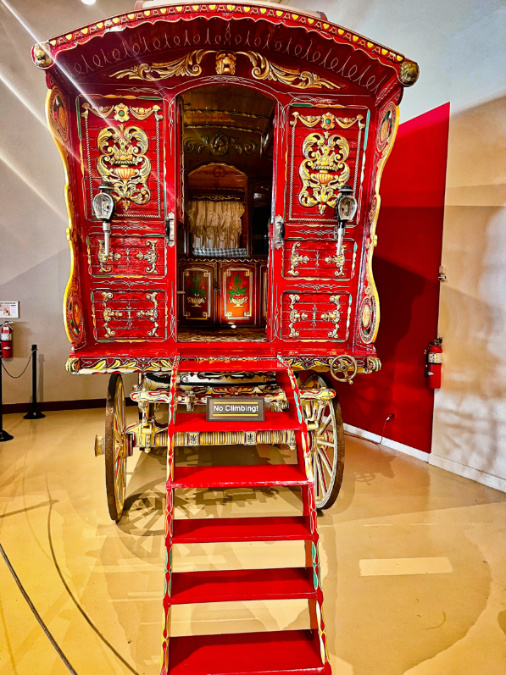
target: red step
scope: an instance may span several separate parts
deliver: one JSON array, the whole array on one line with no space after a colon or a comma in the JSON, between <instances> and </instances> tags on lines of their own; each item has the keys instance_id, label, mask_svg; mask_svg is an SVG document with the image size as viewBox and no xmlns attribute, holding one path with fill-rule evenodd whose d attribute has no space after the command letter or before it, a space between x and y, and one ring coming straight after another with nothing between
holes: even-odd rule
<instances>
[{"instance_id":1,"label":"red step","mask_svg":"<svg viewBox=\"0 0 506 675\"><path fill-rule=\"evenodd\" d=\"M205 413L181 413L177 414L175 424L172 428L176 432L240 431L292 430L299 431L304 429L303 423L299 422L297 416L289 412L275 412L265 411L265 422L257 421L246 422L232 421L206 421L206 417Z\"/></svg>"},{"instance_id":2,"label":"red step","mask_svg":"<svg viewBox=\"0 0 506 675\"><path fill-rule=\"evenodd\" d=\"M320 655L318 632L309 630L201 636L179 637L169 639L169 675L215 675L266 675L270 674L297 675L330 675L330 667L323 664Z\"/></svg>"},{"instance_id":3,"label":"red step","mask_svg":"<svg viewBox=\"0 0 506 675\"><path fill-rule=\"evenodd\" d=\"M309 518L305 516L286 517L232 518L186 519L173 521L173 544L180 544L212 542L265 541L309 540L314 538L309 526Z\"/></svg>"},{"instance_id":4,"label":"red step","mask_svg":"<svg viewBox=\"0 0 506 675\"><path fill-rule=\"evenodd\" d=\"M309 599L315 597L316 592L314 586L312 568L285 568L281 569L237 570L173 573L172 578L171 603L176 604L208 603L230 601L245 601L259 599L266 600L289 599Z\"/></svg>"},{"instance_id":5,"label":"red step","mask_svg":"<svg viewBox=\"0 0 506 675\"><path fill-rule=\"evenodd\" d=\"M206 466L187 466L174 468L174 478L168 486L176 489L197 488L253 487L286 486L296 486L309 485L310 482L307 477L304 469L296 465L278 464L274 465Z\"/></svg>"}]
</instances>

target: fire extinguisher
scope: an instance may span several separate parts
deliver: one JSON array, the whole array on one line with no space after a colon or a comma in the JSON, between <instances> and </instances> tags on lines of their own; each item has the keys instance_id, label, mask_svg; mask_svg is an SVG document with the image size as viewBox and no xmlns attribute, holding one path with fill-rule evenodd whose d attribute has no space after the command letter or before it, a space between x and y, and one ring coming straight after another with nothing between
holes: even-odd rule
<instances>
[{"instance_id":1,"label":"fire extinguisher","mask_svg":"<svg viewBox=\"0 0 506 675\"><path fill-rule=\"evenodd\" d=\"M428 383L430 388L436 389L441 387L442 356L443 352L442 346L443 338L438 338L429 344L427 349L425 350L426 358L425 372L424 374L428 379Z\"/></svg>"},{"instance_id":2,"label":"fire extinguisher","mask_svg":"<svg viewBox=\"0 0 506 675\"><path fill-rule=\"evenodd\" d=\"M4 322L1 326L0 332L0 336L2 353L2 358L9 359L13 357L12 342L12 337L13 331L11 322Z\"/></svg>"}]
</instances>

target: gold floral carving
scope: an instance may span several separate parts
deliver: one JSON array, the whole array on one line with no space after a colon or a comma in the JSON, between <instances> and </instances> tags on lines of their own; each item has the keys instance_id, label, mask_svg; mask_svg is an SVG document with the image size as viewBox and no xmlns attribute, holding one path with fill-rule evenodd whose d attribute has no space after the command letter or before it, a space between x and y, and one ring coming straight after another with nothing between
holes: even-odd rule
<instances>
[{"instance_id":1,"label":"gold floral carving","mask_svg":"<svg viewBox=\"0 0 506 675\"><path fill-rule=\"evenodd\" d=\"M122 103L116 105L104 106L95 106L85 101L83 105L84 112L82 112L82 117L87 117L90 112L103 119L108 118L114 112L113 118L117 121L121 122L125 122L129 120L131 115L140 121L147 119L154 112L157 119L162 119L159 114L160 106L156 105L149 108L141 107L129 107Z\"/></svg>"},{"instance_id":2,"label":"gold floral carving","mask_svg":"<svg viewBox=\"0 0 506 675\"><path fill-rule=\"evenodd\" d=\"M301 263L305 264L309 261L309 257L301 255L297 252L298 248L301 246L301 242L297 242L293 245L290 257L290 268L287 273L293 276L299 276L299 271L294 268L298 267Z\"/></svg>"},{"instance_id":3,"label":"gold floral carving","mask_svg":"<svg viewBox=\"0 0 506 675\"><path fill-rule=\"evenodd\" d=\"M104 327L105 333L107 337L112 337L116 335L116 333L108 324L114 319L123 317L123 312L117 310L113 310L106 304L109 300L113 299L114 295L110 292L102 292L102 302L103 310L102 315L104 323Z\"/></svg>"},{"instance_id":4,"label":"gold floral carving","mask_svg":"<svg viewBox=\"0 0 506 675\"><path fill-rule=\"evenodd\" d=\"M346 245L342 245L342 252L338 255L325 257L325 261L329 264L335 263L337 268L333 275L338 277L344 275L345 253Z\"/></svg>"},{"instance_id":5,"label":"gold floral carving","mask_svg":"<svg viewBox=\"0 0 506 675\"><path fill-rule=\"evenodd\" d=\"M336 124L342 128L347 129L357 123L360 129L365 127L362 114L354 118L346 117L336 117L333 113L327 112L318 116L310 116L302 115L298 112L293 113L294 118L290 123L294 127L299 119L306 127L313 128L319 123L321 123L321 127L326 130L331 130L335 128Z\"/></svg>"},{"instance_id":6,"label":"gold floral carving","mask_svg":"<svg viewBox=\"0 0 506 675\"><path fill-rule=\"evenodd\" d=\"M284 84L301 89L314 88L340 89L344 86L321 77L313 72L305 70L301 71L297 68L290 68L277 65L271 62L262 55L255 52L238 52L248 57L253 67L251 74L255 79L259 80L278 81Z\"/></svg>"},{"instance_id":7,"label":"gold floral carving","mask_svg":"<svg viewBox=\"0 0 506 675\"><path fill-rule=\"evenodd\" d=\"M138 127L134 126L126 127L122 124L117 127L107 127L101 130L96 141L101 154L97 162L97 168L100 175L112 183L116 199L127 211L132 202L139 205L146 204L150 199L151 195L146 183L151 171L151 164L146 155L148 147L148 139L146 133Z\"/></svg>"},{"instance_id":8,"label":"gold floral carving","mask_svg":"<svg viewBox=\"0 0 506 675\"><path fill-rule=\"evenodd\" d=\"M131 80L156 81L176 77L196 77L202 74L201 62L206 54L216 54L216 73L220 75L234 75L236 71L237 55L247 56L252 66L251 75L254 79L262 81L275 81L301 89L315 88L320 89L342 89L345 85L338 84L322 77L311 71L285 67L273 63L257 52L232 52L200 49L195 50L180 58L166 63L139 64L111 73L108 77L119 79L127 78Z\"/></svg>"},{"instance_id":9,"label":"gold floral carving","mask_svg":"<svg viewBox=\"0 0 506 675\"><path fill-rule=\"evenodd\" d=\"M101 239L99 242L99 249L97 253L97 258L99 262L99 273L107 273L111 272L112 268L108 263L120 260L122 256L118 253L111 250L108 256L105 255L104 248L104 243Z\"/></svg>"},{"instance_id":10,"label":"gold floral carving","mask_svg":"<svg viewBox=\"0 0 506 675\"><path fill-rule=\"evenodd\" d=\"M302 148L305 159L300 163L299 174L303 183L302 189L299 194L299 202L305 207L310 208L317 205L319 211L323 216L326 206L334 207L338 196L335 190L347 183L350 173L350 168L346 163L349 153L349 145L346 139L338 135L330 136L327 130L323 135L319 133L311 133L304 140Z\"/></svg>"},{"instance_id":11,"label":"gold floral carving","mask_svg":"<svg viewBox=\"0 0 506 675\"><path fill-rule=\"evenodd\" d=\"M153 303L153 307L148 310L140 310L135 313L138 318L148 318L154 325L152 330L146 334L150 337L157 337L157 330L159 326L157 319L159 315L158 310L157 292L146 293L146 298Z\"/></svg>"},{"instance_id":12,"label":"gold floral carving","mask_svg":"<svg viewBox=\"0 0 506 675\"><path fill-rule=\"evenodd\" d=\"M339 309L340 295L336 295L330 297L330 302L336 305L336 309L332 311L326 312L321 314L321 319L323 320L332 322L334 325L334 329L328 333L328 337L337 339L340 321L340 307Z\"/></svg>"},{"instance_id":13,"label":"gold floral carving","mask_svg":"<svg viewBox=\"0 0 506 675\"><path fill-rule=\"evenodd\" d=\"M201 62L204 56L209 53L214 53L210 50L199 49L195 50L180 58L166 63L154 63L150 65L146 63L136 64L129 68L117 71L109 76L113 78L120 79L126 78L132 80L156 81L173 77L180 77L187 76L194 77L202 74Z\"/></svg>"},{"instance_id":14,"label":"gold floral carving","mask_svg":"<svg viewBox=\"0 0 506 675\"><path fill-rule=\"evenodd\" d=\"M156 270L156 265L158 257L156 249L156 240L146 240L146 245L149 249L144 255L140 250L135 257L140 261L145 261L148 263L148 267L145 269L146 273L154 273Z\"/></svg>"},{"instance_id":15,"label":"gold floral carving","mask_svg":"<svg viewBox=\"0 0 506 675\"><path fill-rule=\"evenodd\" d=\"M300 321L304 321L308 319L308 315L295 309L295 305L300 299L299 295L290 294L289 296L290 302L289 306L290 310L289 319L289 325L290 331L288 337L292 338L299 337L299 332L295 330L294 325Z\"/></svg>"}]
</instances>

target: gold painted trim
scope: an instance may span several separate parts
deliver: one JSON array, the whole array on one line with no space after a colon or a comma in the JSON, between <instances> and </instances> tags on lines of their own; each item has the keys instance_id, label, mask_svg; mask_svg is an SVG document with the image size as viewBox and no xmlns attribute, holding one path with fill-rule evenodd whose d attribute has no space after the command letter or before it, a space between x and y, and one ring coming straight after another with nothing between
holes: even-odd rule
<instances>
[{"instance_id":1,"label":"gold painted trim","mask_svg":"<svg viewBox=\"0 0 506 675\"><path fill-rule=\"evenodd\" d=\"M377 165L373 202L374 208L370 223L369 242L370 250L369 248L366 264L366 275L369 291L374 298L376 305L376 317L374 330L370 339L367 344L371 344L375 342L378 333L381 317L379 297L372 269L372 264L374 249L377 244L376 228L381 204L380 187L383 170L392 150L396 137L399 124L399 106L396 105L394 127L392 131L386 147L383 150ZM389 104L383 109L386 113ZM378 127L377 134L380 132L380 127ZM357 320L362 321L361 316Z\"/></svg>"},{"instance_id":2,"label":"gold painted trim","mask_svg":"<svg viewBox=\"0 0 506 675\"><path fill-rule=\"evenodd\" d=\"M63 299L63 321L66 334L68 339L71 344L75 344L75 340L72 339L67 322L67 305L69 296L72 289L72 285L76 272L76 248L74 225L74 212L69 177L69 164L67 150L56 134L51 119L50 105L53 94L57 89L63 97L61 90L57 86L53 86L47 93L45 106L48 129L60 155L61 160L63 164L65 185L64 188L64 195L68 218L68 226L66 230L67 240L69 244L70 254L70 266L69 277L65 289Z\"/></svg>"}]
</instances>

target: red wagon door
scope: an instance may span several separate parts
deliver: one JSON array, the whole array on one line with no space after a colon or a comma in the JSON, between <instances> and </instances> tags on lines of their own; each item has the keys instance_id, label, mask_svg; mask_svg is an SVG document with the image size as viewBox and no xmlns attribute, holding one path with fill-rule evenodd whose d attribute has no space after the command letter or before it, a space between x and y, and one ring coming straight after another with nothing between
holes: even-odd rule
<instances>
[{"instance_id":1,"label":"red wagon door","mask_svg":"<svg viewBox=\"0 0 506 675\"><path fill-rule=\"evenodd\" d=\"M342 251L337 254L335 206L340 187L350 185L359 204L364 190L364 162L370 111L362 105L346 108L339 105L303 106L294 104L287 108L280 146L286 150L286 186L276 197L276 215L273 231L274 263L276 286L272 309L274 337L300 347L301 343L330 343L328 347L350 348L360 265L359 253L362 249L362 230L358 225L361 217L360 208L346 230Z\"/></svg>"},{"instance_id":2,"label":"red wagon door","mask_svg":"<svg viewBox=\"0 0 506 675\"><path fill-rule=\"evenodd\" d=\"M174 125L169 123L174 117L173 102L158 98L125 96L103 97L79 95L77 107L79 117L80 151L82 166L82 211L86 218L81 245L88 264L88 275L84 278L90 310L85 314L93 319L91 333L96 343L132 343L130 349L142 356L148 356L163 344L176 338L175 305L176 291L175 274L175 169L173 165ZM115 203L115 211L111 226L110 254L105 255L102 227L93 210L92 202L105 182L110 186Z\"/></svg>"}]
</instances>

